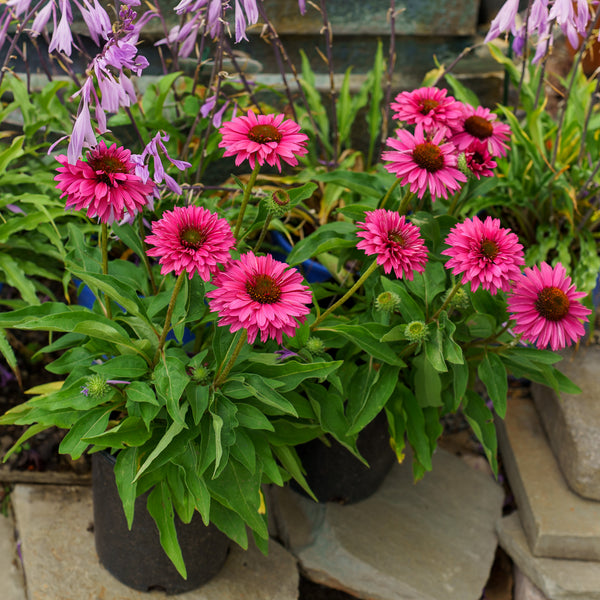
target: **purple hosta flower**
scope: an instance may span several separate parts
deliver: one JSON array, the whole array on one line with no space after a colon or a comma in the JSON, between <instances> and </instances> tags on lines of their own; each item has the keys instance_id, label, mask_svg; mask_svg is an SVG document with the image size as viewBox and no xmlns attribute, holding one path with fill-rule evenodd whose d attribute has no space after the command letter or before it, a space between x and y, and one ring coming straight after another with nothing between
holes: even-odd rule
<instances>
[{"instance_id":1,"label":"purple hosta flower","mask_svg":"<svg viewBox=\"0 0 600 600\"><path fill-rule=\"evenodd\" d=\"M97 0L93 0L93 5L87 0L83 0L83 6L75 0L78 7L85 22L91 37L97 46L101 44L100 39L107 40L112 31L112 27L110 19L107 13Z\"/></svg>"},{"instance_id":2,"label":"purple hosta flower","mask_svg":"<svg viewBox=\"0 0 600 600\"><path fill-rule=\"evenodd\" d=\"M299 356L297 353L290 350L282 346L280 350L277 350L273 353L277 355L277 361L282 362L289 358Z\"/></svg>"},{"instance_id":3,"label":"purple hosta flower","mask_svg":"<svg viewBox=\"0 0 600 600\"><path fill-rule=\"evenodd\" d=\"M9 0L5 2L7 7L13 8L13 13L18 16L27 11L28 11L32 0Z\"/></svg>"},{"instance_id":4,"label":"purple hosta flower","mask_svg":"<svg viewBox=\"0 0 600 600\"><path fill-rule=\"evenodd\" d=\"M207 98L205 102L200 109L201 117L207 118L211 113L216 105L217 97L214 95ZM212 125L216 128L220 128L222 121L223 115L230 101L226 101L222 107L218 111L214 112L212 119Z\"/></svg>"},{"instance_id":5,"label":"purple hosta flower","mask_svg":"<svg viewBox=\"0 0 600 600\"><path fill-rule=\"evenodd\" d=\"M6 208L13 213L27 215L27 213L21 208L13 204L8 204L7 203Z\"/></svg>"},{"instance_id":6,"label":"purple hosta flower","mask_svg":"<svg viewBox=\"0 0 600 600\"><path fill-rule=\"evenodd\" d=\"M299 8L300 11L302 15L304 15L306 11L306 0L298 0Z\"/></svg>"},{"instance_id":7,"label":"purple hosta flower","mask_svg":"<svg viewBox=\"0 0 600 600\"><path fill-rule=\"evenodd\" d=\"M501 8L494 19L491 22L489 31L486 36L484 42L488 42L496 38L501 34L508 31L513 31L516 27L515 23L519 7L519 0L507 0Z\"/></svg>"},{"instance_id":8,"label":"purple hosta flower","mask_svg":"<svg viewBox=\"0 0 600 600\"><path fill-rule=\"evenodd\" d=\"M16 379L13 373L8 369L1 364L0 365L0 385L3 389L10 381L14 381Z\"/></svg>"},{"instance_id":9,"label":"purple hosta flower","mask_svg":"<svg viewBox=\"0 0 600 600\"><path fill-rule=\"evenodd\" d=\"M580 45L579 34L585 34L586 29L590 16L587 0L555 0L549 12L549 18L551 21L555 19L568 39L570 44L575 48ZM575 13L575 6L576 4L577 13Z\"/></svg>"},{"instance_id":10,"label":"purple hosta flower","mask_svg":"<svg viewBox=\"0 0 600 600\"><path fill-rule=\"evenodd\" d=\"M68 163L75 164L82 152L84 146L90 148L96 146L96 137L92 126L89 106L92 95L96 98L96 117L101 131L106 131L106 121L104 113L99 108L99 102L93 84L92 78L88 77L79 91L74 96L80 95L81 97L77 115L70 138L67 153Z\"/></svg>"},{"instance_id":11,"label":"purple hosta flower","mask_svg":"<svg viewBox=\"0 0 600 600\"><path fill-rule=\"evenodd\" d=\"M258 20L259 15L256 3L256 0L240 0L235 0L235 20L236 42L240 42L243 39L247 41L248 39L245 31L247 26L254 25Z\"/></svg>"},{"instance_id":12,"label":"purple hosta flower","mask_svg":"<svg viewBox=\"0 0 600 600\"><path fill-rule=\"evenodd\" d=\"M158 185L164 182L168 189L181 196L182 191L175 179L166 173L161 158L160 153L164 154L168 161L177 168L182 171L191 166L191 163L171 158L164 143L169 141L169 134L158 132L140 155L132 155L131 159L136 165L135 172L145 183L149 177L149 169L146 163L146 158L153 157L154 173L153 181ZM157 189L155 187L155 197L159 196Z\"/></svg>"}]
</instances>

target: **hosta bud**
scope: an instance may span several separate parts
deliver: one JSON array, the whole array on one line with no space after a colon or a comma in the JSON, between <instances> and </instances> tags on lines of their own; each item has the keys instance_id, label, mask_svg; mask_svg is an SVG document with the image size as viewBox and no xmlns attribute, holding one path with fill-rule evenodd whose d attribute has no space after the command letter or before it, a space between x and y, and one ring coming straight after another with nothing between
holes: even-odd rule
<instances>
[{"instance_id":1,"label":"hosta bud","mask_svg":"<svg viewBox=\"0 0 600 600\"><path fill-rule=\"evenodd\" d=\"M408 340L412 342L420 342L425 341L428 337L428 328L427 324L422 321L413 321L405 326L405 335Z\"/></svg>"},{"instance_id":2,"label":"hosta bud","mask_svg":"<svg viewBox=\"0 0 600 600\"><path fill-rule=\"evenodd\" d=\"M375 301L375 306L376 310L384 312L391 313L398 307L401 301L399 296L392 292L387 291L379 294Z\"/></svg>"}]
</instances>

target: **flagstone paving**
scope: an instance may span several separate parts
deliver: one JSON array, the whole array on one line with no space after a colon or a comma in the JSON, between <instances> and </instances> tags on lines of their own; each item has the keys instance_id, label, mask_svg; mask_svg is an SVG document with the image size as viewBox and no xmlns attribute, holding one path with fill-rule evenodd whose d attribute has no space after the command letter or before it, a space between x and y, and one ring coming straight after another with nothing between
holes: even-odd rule
<instances>
[{"instance_id":1,"label":"flagstone paving","mask_svg":"<svg viewBox=\"0 0 600 600\"><path fill-rule=\"evenodd\" d=\"M495 522L500 517L504 498L503 490L491 477L468 467L461 459L439 449L434 455L433 470L417 483L413 482L410 456L402 465L396 465L376 494L361 502L343 506L333 503L317 504L287 488L272 488L272 504L281 539L298 558L302 569L312 580L350 593L360 598L372 600L479 600L489 575L497 545Z\"/></svg>"},{"instance_id":2,"label":"flagstone paving","mask_svg":"<svg viewBox=\"0 0 600 600\"><path fill-rule=\"evenodd\" d=\"M116 580L99 564L94 545L91 488L79 486L51 486L17 485L11 495L22 552L29 600L142 600L168 598L163 592L143 593L130 589ZM222 571L212 580L200 588L177 596L181 600L296 600L298 596L298 573L295 558L271 539L269 556L265 557L253 546L246 553L234 545ZM0 569L0 599L13 600L4 595L4 572ZM23 597L15 596L14 600L23 600Z\"/></svg>"},{"instance_id":3,"label":"flagstone paving","mask_svg":"<svg viewBox=\"0 0 600 600\"><path fill-rule=\"evenodd\" d=\"M14 533L14 523L11 515L7 516L0 515L0 597L4 600L26 600L26 595L23 574L20 561L17 550Z\"/></svg>"}]
</instances>

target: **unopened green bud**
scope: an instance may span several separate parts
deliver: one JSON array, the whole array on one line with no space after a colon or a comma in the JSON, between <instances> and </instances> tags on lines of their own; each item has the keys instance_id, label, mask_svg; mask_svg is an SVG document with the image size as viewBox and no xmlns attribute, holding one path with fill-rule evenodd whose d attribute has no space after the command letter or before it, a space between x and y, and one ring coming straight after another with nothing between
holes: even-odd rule
<instances>
[{"instance_id":1,"label":"unopened green bud","mask_svg":"<svg viewBox=\"0 0 600 600\"><path fill-rule=\"evenodd\" d=\"M323 354L325 351L325 346L322 340L318 337L310 336L307 341L305 347L311 354L317 356Z\"/></svg>"},{"instance_id":2,"label":"unopened green bud","mask_svg":"<svg viewBox=\"0 0 600 600\"><path fill-rule=\"evenodd\" d=\"M266 198L267 207L269 212L273 217L278 218L284 216L289 211L290 205L290 198L287 192L283 190L275 190L271 196Z\"/></svg>"},{"instance_id":3,"label":"unopened green bud","mask_svg":"<svg viewBox=\"0 0 600 600\"><path fill-rule=\"evenodd\" d=\"M462 287L455 292L454 296L450 300L448 308L451 309L464 310L470 307L470 301L469 296L466 290ZM452 292L449 290L446 295L446 297Z\"/></svg>"},{"instance_id":4,"label":"unopened green bud","mask_svg":"<svg viewBox=\"0 0 600 600\"><path fill-rule=\"evenodd\" d=\"M110 386L105 378L98 374L93 374L87 378L86 384L82 390L82 393L87 396L91 397L95 399L100 399L108 393Z\"/></svg>"},{"instance_id":5,"label":"unopened green bud","mask_svg":"<svg viewBox=\"0 0 600 600\"><path fill-rule=\"evenodd\" d=\"M471 174L471 170L469 168L467 164L466 156L464 152L463 152L458 155L457 162L457 167L464 175L468 176Z\"/></svg>"},{"instance_id":6,"label":"unopened green bud","mask_svg":"<svg viewBox=\"0 0 600 600\"><path fill-rule=\"evenodd\" d=\"M422 321L413 321L405 326L405 335L408 340L412 342L420 342L425 341L428 337L428 328L427 324Z\"/></svg>"},{"instance_id":7,"label":"unopened green bud","mask_svg":"<svg viewBox=\"0 0 600 600\"><path fill-rule=\"evenodd\" d=\"M392 292L387 291L379 294L375 301L375 306L376 310L384 312L391 313L398 307L401 301L399 296Z\"/></svg>"},{"instance_id":8,"label":"unopened green bud","mask_svg":"<svg viewBox=\"0 0 600 600\"><path fill-rule=\"evenodd\" d=\"M200 365L193 370L192 375L192 380L199 384L204 385L208 384L210 381L211 374L209 369L203 365Z\"/></svg>"}]
</instances>

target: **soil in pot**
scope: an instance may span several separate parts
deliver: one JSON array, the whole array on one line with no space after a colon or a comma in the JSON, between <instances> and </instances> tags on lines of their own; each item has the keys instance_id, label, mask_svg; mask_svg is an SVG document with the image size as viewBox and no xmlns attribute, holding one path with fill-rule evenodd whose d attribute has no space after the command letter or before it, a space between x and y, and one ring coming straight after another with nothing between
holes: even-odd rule
<instances>
[{"instance_id":1,"label":"soil in pot","mask_svg":"<svg viewBox=\"0 0 600 600\"><path fill-rule=\"evenodd\" d=\"M160 545L158 529L146 508L147 493L136 499L132 530L128 529L114 477L115 458L106 452L92 455L92 476L95 543L100 562L114 577L129 587L145 592L157 590L173 595L196 589L214 577L221 569L226 559L230 543L229 539L213 525L205 526L199 514L195 513L190 524L184 524L175 516L176 529L188 575L187 580L181 577Z\"/></svg>"},{"instance_id":2,"label":"soil in pot","mask_svg":"<svg viewBox=\"0 0 600 600\"><path fill-rule=\"evenodd\" d=\"M390 445L387 418L383 411L358 435L357 446L360 453L370 465L367 467L337 441L328 436L329 446L318 438L295 448L306 472L306 481L320 502L336 502L342 504L354 503L369 497L380 487L396 460L395 454ZM292 481L292 488L306 495L302 488Z\"/></svg>"}]
</instances>

